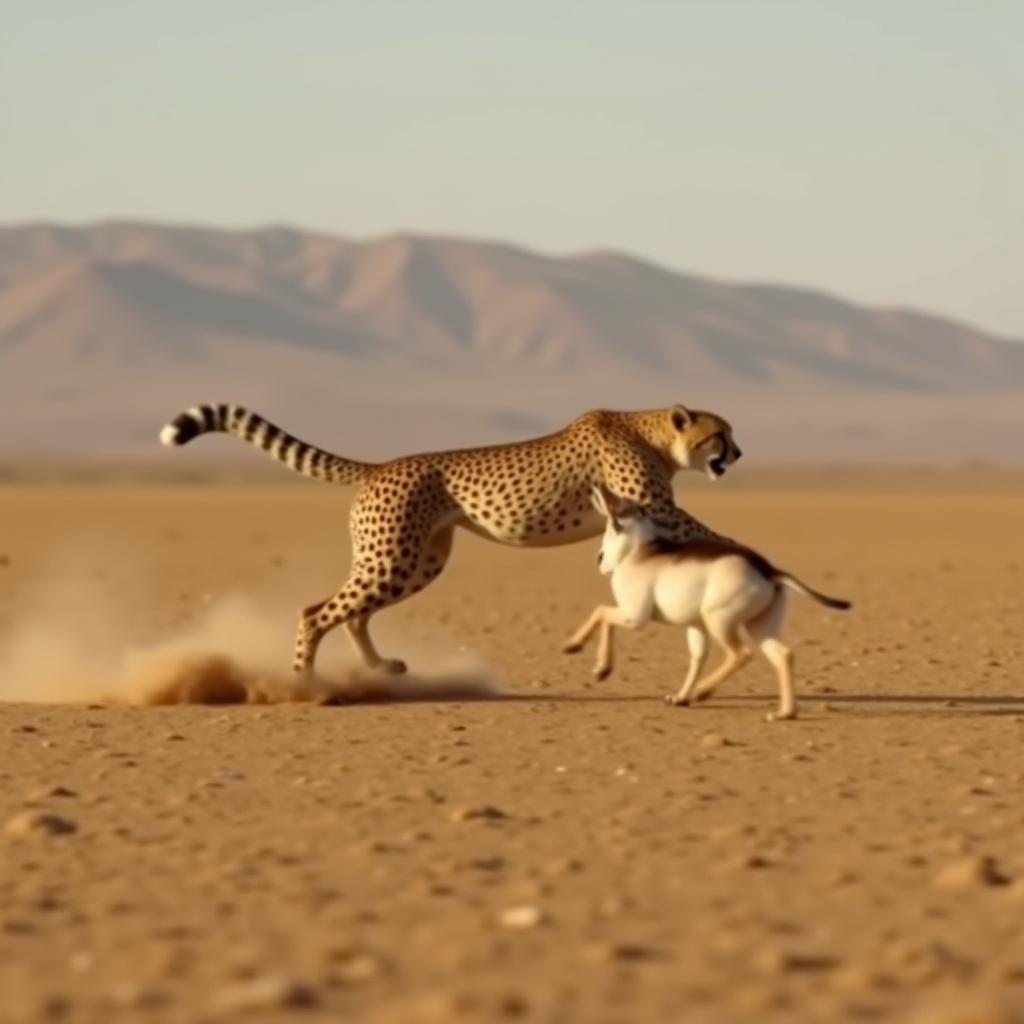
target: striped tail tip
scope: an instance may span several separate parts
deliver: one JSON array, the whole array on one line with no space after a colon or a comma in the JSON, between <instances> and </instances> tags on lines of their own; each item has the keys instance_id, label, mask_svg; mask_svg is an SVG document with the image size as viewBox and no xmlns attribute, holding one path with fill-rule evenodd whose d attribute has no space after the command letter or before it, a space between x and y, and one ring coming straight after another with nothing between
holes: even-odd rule
<instances>
[{"instance_id":1,"label":"striped tail tip","mask_svg":"<svg viewBox=\"0 0 1024 1024\"><path fill-rule=\"evenodd\" d=\"M162 444L171 447L184 445L202 432L203 428L202 422L189 412L181 414L161 429L159 437Z\"/></svg>"}]
</instances>

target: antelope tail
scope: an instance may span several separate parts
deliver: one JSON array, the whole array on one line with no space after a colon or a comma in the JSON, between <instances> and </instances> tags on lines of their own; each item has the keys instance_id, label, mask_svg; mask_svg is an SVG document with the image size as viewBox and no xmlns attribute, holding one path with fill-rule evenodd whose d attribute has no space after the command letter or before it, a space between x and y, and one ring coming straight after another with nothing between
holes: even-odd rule
<instances>
[{"instance_id":1,"label":"antelope tail","mask_svg":"<svg viewBox=\"0 0 1024 1024\"><path fill-rule=\"evenodd\" d=\"M775 581L779 584L794 592L810 598L827 607L838 610L849 610L853 605L847 600L828 596L814 589L793 576L785 572L777 571L775 575Z\"/></svg>"}]
</instances>

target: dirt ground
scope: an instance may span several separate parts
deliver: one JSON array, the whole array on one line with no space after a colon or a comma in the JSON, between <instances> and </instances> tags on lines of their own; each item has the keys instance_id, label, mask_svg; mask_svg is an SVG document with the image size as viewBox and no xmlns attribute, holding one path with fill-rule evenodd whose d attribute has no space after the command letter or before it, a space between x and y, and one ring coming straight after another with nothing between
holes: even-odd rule
<instances>
[{"instance_id":1,"label":"dirt ground","mask_svg":"<svg viewBox=\"0 0 1024 1024\"><path fill-rule=\"evenodd\" d=\"M381 646L442 687L448 672L468 673L499 689L478 699L420 699L343 705L86 707L125 683L111 660L183 636L232 657L289 660L295 609L329 594L346 574L345 493L310 484L211 486L9 484L0 490L0 697L0 946L0 1022L440 1021L649 1022L1017 1021L1024 973L1024 476L973 471L960 474L788 475L692 486L685 504L714 527L746 541L813 583L856 602L845 616L793 598L789 634L796 644L801 718L789 724L764 721L777 693L769 670L756 662L705 707L669 709L661 697L678 686L685 664L683 635L662 626L620 638L618 672L601 685L588 681L592 654L563 656L560 642L606 592L592 544L526 553L460 536L451 568L432 588L377 621ZM324 643L325 666L345 653L340 633ZM31 697L85 701L78 706L19 702Z\"/></svg>"}]
</instances>

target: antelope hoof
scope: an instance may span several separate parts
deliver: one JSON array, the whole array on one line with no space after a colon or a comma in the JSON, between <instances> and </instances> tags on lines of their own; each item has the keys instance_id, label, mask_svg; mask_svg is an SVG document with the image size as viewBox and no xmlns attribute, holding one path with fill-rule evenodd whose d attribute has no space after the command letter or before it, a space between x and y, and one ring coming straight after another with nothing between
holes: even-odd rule
<instances>
[{"instance_id":1,"label":"antelope hoof","mask_svg":"<svg viewBox=\"0 0 1024 1024\"><path fill-rule=\"evenodd\" d=\"M399 659L385 659L375 666L376 670L388 675L400 675L407 673L407 666L405 662Z\"/></svg>"},{"instance_id":2,"label":"antelope hoof","mask_svg":"<svg viewBox=\"0 0 1024 1024\"><path fill-rule=\"evenodd\" d=\"M593 670L593 675L596 681L600 682L603 681L609 677L612 671L611 666L599 667Z\"/></svg>"},{"instance_id":3,"label":"antelope hoof","mask_svg":"<svg viewBox=\"0 0 1024 1024\"><path fill-rule=\"evenodd\" d=\"M795 708L787 711L781 710L777 712L768 712L765 717L766 721L770 722L779 721L793 720L797 718L797 713Z\"/></svg>"},{"instance_id":4,"label":"antelope hoof","mask_svg":"<svg viewBox=\"0 0 1024 1024\"><path fill-rule=\"evenodd\" d=\"M575 654L581 652L584 644L570 640L564 644L562 651L566 654Z\"/></svg>"},{"instance_id":5,"label":"antelope hoof","mask_svg":"<svg viewBox=\"0 0 1024 1024\"><path fill-rule=\"evenodd\" d=\"M691 702L689 697L684 697L682 698L674 694L669 694L664 697L664 700L667 705L679 707L682 706L689 706Z\"/></svg>"}]
</instances>

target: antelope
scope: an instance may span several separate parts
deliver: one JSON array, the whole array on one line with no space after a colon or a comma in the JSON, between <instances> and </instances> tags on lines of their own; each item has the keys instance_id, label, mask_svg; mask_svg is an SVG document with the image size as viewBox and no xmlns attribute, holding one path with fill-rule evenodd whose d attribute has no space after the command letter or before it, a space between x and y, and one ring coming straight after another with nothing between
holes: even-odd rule
<instances>
[{"instance_id":1,"label":"antelope","mask_svg":"<svg viewBox=\"0 0 1024 1024\"><path fill-rule=\"evenodd\" d=\"M711 538L697 538L678 541L659 538L656 526L642 506L600 486L594 492L594 503L607 520L598 559L600 573L609 576L615 604L598 606L564 646L565 653L578 653L595 631L601 630L593 675L600 681L610 676L613 666L613 630L617 627L637 630L651 621L685 626L690 656L688 671L678 692L665 698L669 705L682 706L705 699L726 679L749 662L755 645L775 670L779 685L779 706L767 720L793 719L797 713L793 687L793 654L781 638L787 591L796 592L832 609L847 610L852 606L847 600L827 596L775 566L750 548ZM723 662L698 683L707 656L709 636L724 652Z\"/></svg>"}]
</instances>

